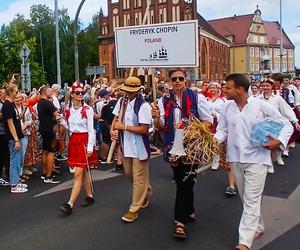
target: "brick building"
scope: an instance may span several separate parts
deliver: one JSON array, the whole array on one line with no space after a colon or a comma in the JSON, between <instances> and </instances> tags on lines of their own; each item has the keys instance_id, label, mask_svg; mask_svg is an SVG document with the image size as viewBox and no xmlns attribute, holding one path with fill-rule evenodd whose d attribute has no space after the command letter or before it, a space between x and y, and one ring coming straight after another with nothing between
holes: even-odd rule
<instances>
[{"instance_id":1,"label":"brick building","mask_svg":"<svg viewBox=\"0 0 300 250\"><path fill-rule=\"evenodd\" d=\"M235 15L230 17L207 21L217 32L218 32L229 40L231 41L230 56L230 69L231 73L241 73L254 76L258 79L264 74L280 73L280 24L275 21L266 21L262 19L262 12L257 8L253 14L239 16ZM294 51L295 47L285 32L283 30L283 46L282 65L283 73L293 75L295 75L295 60Z\"/></svg>"},{"instance_id":2,"label":"brick building","mask_svg":"<svg viewBox=\"0 0 300 250\"><path fill-rule=\"evenodd\" d=\"M199 68L192 68L188 70L193 79L207 79L222 80L229 72L229 42L214 30L197 11L197 0L152 0L150 11L146 24L160 23L198 19L200 32L199 33ZM108 14L106 17L100 9L99 19L100 25L99 48L99 64L107 67L107 77L112 78L125 78L128 74L128 70L122 69L118 69L116 65L114 37L114 28L119 27L141 25L146 8L146 0L121 0L117 1L107 0L108 10ZM162 70L162 75L166 77L166 72Z\"/></svg>"}]
</instances>

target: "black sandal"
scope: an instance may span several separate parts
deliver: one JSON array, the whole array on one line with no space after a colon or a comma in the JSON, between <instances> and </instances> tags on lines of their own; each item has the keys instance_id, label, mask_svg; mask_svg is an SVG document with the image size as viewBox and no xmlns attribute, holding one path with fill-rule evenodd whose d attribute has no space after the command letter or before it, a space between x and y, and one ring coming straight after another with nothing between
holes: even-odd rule
<instances>
[{"instance_id":1,"label":"black sandal","mask_svg":"<svg viewBox=\"0 0 300 250\"><path fill-rule=\"evenodd\" d=\"M175 238L183 240L187 238L187 234L185 228L186 227L182 224L178 224L180 223L176 224L175 230L174 234L173 234Z\"/></svg>"}]
</instances>

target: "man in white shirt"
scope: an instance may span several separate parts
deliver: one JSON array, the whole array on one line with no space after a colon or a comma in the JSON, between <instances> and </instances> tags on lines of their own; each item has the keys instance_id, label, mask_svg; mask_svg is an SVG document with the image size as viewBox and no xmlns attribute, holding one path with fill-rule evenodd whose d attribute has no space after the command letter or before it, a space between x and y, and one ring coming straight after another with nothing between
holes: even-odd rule
<instances>
[{"instance_id":1,"label":"man in white shirt","mask_svg":"<svg viewBox=\"0 0 300 250\"><path fill-rule=\"evenodd\" d=\"M285 148L292 133L293 129L290 123L273 107L269 103L256 99L249 101L248 91L250 84L248 79L243 74L231 74L226 79L226 93L229 101L224 107L220 116L215 138L221 143L227 140L227 150L226 161L231 163L236 182L243 205L243 212L239 227L239 244L235 249L247 250L251 247L253 240L260 236L264 232L264 227L261 215L261 203L267 172L267 167L272 164L270 150L276 149L280 146ZM258 146L251 144L250 138L253 125L261 121L267 117L280 122L284 125L278 138L269 137L269 142L262 146Z\"/></svg>"},{"instance_id":2,"label":"man in white shirt","mask_svg":"<svg viewBox=\"0 0 300 250\"><path fill-rule=\"evenodd\" d=\"M133 188L132 202L128 212L122 216L122 220L126 222L134 222L138 217L139 210L148 206L149 201L152 191L149 181L149 168L150 146L148 131L152 122L151 107L139 93L142 87L139 79L135 77L129 77L121 88L127 95L119 100L113 112L115 116L111 128L111 136L113 140L117 140L120 133L120 142L124 157L123 162L125 174L132 180ZM119 112L124 108L124 113Z\"/></svg>"}]
</instances>

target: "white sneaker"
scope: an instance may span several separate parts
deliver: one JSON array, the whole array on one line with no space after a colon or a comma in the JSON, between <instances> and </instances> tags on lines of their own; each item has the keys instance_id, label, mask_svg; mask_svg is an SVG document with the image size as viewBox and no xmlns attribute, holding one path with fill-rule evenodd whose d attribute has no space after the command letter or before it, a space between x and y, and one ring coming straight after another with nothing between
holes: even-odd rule
<instances>
[{"instance_id":1,"label":"white sneaker","mask_svg":"<svg viewBox=\"0 0 300 250\"><path fill-rule=\"evenodd\" d=\"M11 184L2 178L0 178L0 185L3 186L7 186Z\"/></svg>"},{"instance_id":2,"label":"white sneaker","mask_svg":"<svg viewBox=\"0 0 300 250\"><path fill-rule=\"evenodd\" d=\"M28 191L28 189L23 187L19 185L18 185L14 187L11 187L11 193L24 193Z\"/></svg>"},{"instance_id":3,"label":"white sneaker","mask_svg":"<svg viewBox=\"0 0 300 250\"><path fill-rule=\"evenodd\" d=\"M295 142L292 142L290 145L291 148L295 148L296 146Z\"/></svg>"},{"instance_id":4,"label":"white sneaker","mask_svg":"<svg viewBox=\"0 0 300 250\"><path fill-rule=\"evenodd\" d=\"M284 150L282 154L283 156L288 157L289 157L289 151L288 150Z\"/></svg>"},{"instance_id":5,"label":"white sneaker","mask_svg":"<svg viewBox=\"0 0 300 250\"><path fill-rule=\"evenodd\" d=\"M274 174L274 167L272 166L273 167L268 167L267 169L267 173L270 174Z\"/></svg>"},{"instance_id":6,"label":"white sneaker","mask_svg":"<svg viewBox=\"0 0 300 250\"><path fill-rule=\"evenodd\" d=\"M219 155L215 156L213 156L213 160L211 168L211 170L218 170L219 166Z\"/></svg>"},{"instance_id":7,"label":"white sneaker","mask_svg":"<svg viewBox=\"0 0 300 250\"><path fill-rule=\"evenodd\" d=\"M70 173L74 174L76 170L76 167L72 168L69 168Z\"/></svg>"},{"instance_id":8,"label":"white sneaker","mask_svg":"<svg viewBox=\"0 0 300 250\"><path fill-rule=\"evenodd\" d=\"M27 189L28 189L28 185L24 183L20 183L16 185Z\"/></svg>"},{"instance_id":9,"label":"white sneaker","mask_svg":"<svg viewBox=\"0 0 300 250\"><path fill-rule=\"evenodd\" d=\"M279 156L278 158L277 156L276 163L280 166L284 166L285 164L281 156Z\"/></svg>"}]
</instances>

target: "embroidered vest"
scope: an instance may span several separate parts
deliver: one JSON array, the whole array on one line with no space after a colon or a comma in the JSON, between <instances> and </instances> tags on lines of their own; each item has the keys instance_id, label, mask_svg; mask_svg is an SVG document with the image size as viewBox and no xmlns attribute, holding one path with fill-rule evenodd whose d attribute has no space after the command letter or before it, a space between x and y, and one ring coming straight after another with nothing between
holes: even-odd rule
<instances>
[{"instance_id":1,"label":"embroidered vest","mask_svg":"<svg viewBox=\"0 0 300 250\"><path fill-rule=\"evenodd\" d=\"M139 119L139 114L138 116L141 106L146 102L144 98L141 94L138 94L138 95L136 98L133 109L135 114L137 118L137 122ZM143 143L147 152L148 156L149 159L150 157L150 140L148 132L147 134L137 135L135 136L141 136L143 141ZM124 138L124 134L123 131L120 134L122 142ZM122 106L123 101L123 97L120 102ZM139 153L140 148L137 148Z\"/></svg>"},{"instance_id":2,"label":"embroidered vest","mask_svg":"<svg viewBox=\"0 0 300 250\"><path fill-rule=\"evenodd\" d=\"M170 91L170 94L163 97L163 104L165 112L165 125L163 130L164 134L163 151L165 161L169 162L169 158L170 156L169 152L173 146L175 134L175 108L178 108L176 102L174 91ZM190 89L186 88L182 91L182 95L181 118L184 119L189 119L190 115L194 115L195 117L199 118L197 107L198 99L198 93Z\"/></svg>"}]
</instances>

